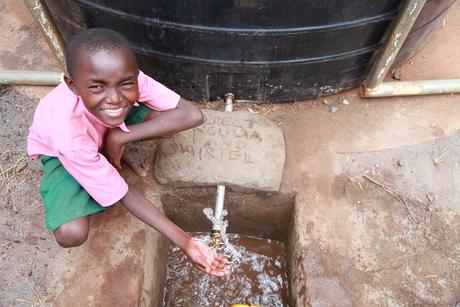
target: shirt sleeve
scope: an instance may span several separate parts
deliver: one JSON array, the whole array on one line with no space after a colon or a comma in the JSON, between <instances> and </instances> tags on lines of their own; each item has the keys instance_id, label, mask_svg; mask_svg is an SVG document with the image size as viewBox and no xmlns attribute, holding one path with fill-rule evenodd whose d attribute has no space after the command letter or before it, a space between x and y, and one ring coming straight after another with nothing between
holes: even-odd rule
<instances>
[{"instance_id":1,"label":"shirt sleeve","mask_svg":"<svg viewBox=\"0 0 460 307\"><path fill-rule=\"evenodd\" d=\"M157 81L150 77L146 75L141 71L139 71L138 79L139 91L139 102L146 105L152 109L158 111L164 111L175 108L179 102L180 96L176 93Z\"/></svg>"},{"instance_id":2,"label":"shirt sleeve","mask_svg":"<svg viewBox=\"0 0 460 307\"><path fill-rule=\"evenodd\" d=\"M128 190L128 186L125 181L118 172L108 161L104 156L96 151L89 150L90 147L59 151L57 156L64 167L89 194L97 202L104 207L111 206L124 197Z\"/></svg>"}]
</instances>

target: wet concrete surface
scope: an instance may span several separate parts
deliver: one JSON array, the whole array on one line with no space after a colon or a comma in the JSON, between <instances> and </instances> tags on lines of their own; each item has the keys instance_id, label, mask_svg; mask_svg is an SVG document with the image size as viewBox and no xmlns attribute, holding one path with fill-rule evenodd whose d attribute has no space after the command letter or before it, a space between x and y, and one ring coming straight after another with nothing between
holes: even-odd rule
<instances>
[{"instance_id":1,"label":"wet concrete surface","mask_svg":"<svg viewBox=\"0 0 460 307\"><path fill-rule=\"evenodd\" d=\"M359 97L356 89L341 94L292 104L255 106L237 103L235 109L252 110L270 119L283 129L286 145L286 161L281 188L285 195L296 195L288 252L291 257L291 304L301 306L454 306L460 302L459 203L458 131L460 127L460 95L449 95L366 100ZM71 306L78 297L80 305L101 305L109 303L114 306L137 305L146 289L143 268L145 239L149 234L142 224L117 207L93 219L90 239L83 247L69 250L59 248L43 225L43 211L38 191L41 170L38 162L28 161L24 168L25 140L35 104L50 88L42 87L7 87L0 90L1 125L0 134L2 172L0 196L0 306L48 305ZM10 0L0 0L0 36L2 41L0 69L59 69L22 3ZM456 2L449 13L445 24L422 51L400 69L404 80L439 78L459 78L460 63L457 59L460 40L460 3ZM161 205L162 188L150 179L138 179L126 166L124 173L131 182L139 186ZM223 110L223 103L201 106ZM350 104L340 104L340 98L347 98ZM337 107L337 112L331 113L331 106Z\"/></svg>"}]
</instances>

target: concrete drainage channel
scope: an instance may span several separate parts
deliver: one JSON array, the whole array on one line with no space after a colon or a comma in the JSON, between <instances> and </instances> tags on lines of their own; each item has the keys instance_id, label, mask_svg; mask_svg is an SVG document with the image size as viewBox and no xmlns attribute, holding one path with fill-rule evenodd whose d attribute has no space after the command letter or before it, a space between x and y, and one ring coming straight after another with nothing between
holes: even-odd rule
<instances>
[{"instance_id":1,"label":"concrete drainage channel","mask_svg":"<svg viewBox=\"0 0 460 307\"><path fill-rule=\"evenodd\" d=\"M163 187L160 197L163 209L170 219L189 232L211 233L211 223L203 213L204 208L214 208L216 197L216 186L225 184L226 188L224 208L229 212L227 233L232 233L282 241L288 246L286 260L290 272L292 265L292 240L295 236L290 226L294 205L294 195L286 195L279 192L285 157L285 148L283 134L279 127L263 117L246 111L231 112L220 112L204 110L205 122L202 126L178 134L162 143L158 150L155 165L155 177ZM144 265L143 288L140 301L142 306L162 306L165 292L165 283L168 260L168 241L152 230L147 234L144 253ZM241 302L232 303L249 303L242 298ZM218 301L215 306L221 306Z\"/></svg>"},{"instance_id":2,"label":"concrete drainage channel","mask_svg":"<svg viewBox=\"0 0 460 307\"><path fill-rule=\"evenodd\" d=\"M292 256L289 252L291 243L290 228L290 223L294 202L294 198L278 193L268 193L262 192L256 193L228 190L225 204L230 213L228 218L229 224L228 232L248 235L261 238L268 238L284 242L288 248L286 260L290 272ZM213 203L213 198L215 191L214 187L193 188L173 189L163 195L163 209L172 220L189 232L210 232L211 225L202 212L203 209ZM151 231L146 237L145 252L143 293L141 295L142 306L162 306L165 287L166 270L168 263L168 241L161 236Z\"/></svg>"}]
</instances>

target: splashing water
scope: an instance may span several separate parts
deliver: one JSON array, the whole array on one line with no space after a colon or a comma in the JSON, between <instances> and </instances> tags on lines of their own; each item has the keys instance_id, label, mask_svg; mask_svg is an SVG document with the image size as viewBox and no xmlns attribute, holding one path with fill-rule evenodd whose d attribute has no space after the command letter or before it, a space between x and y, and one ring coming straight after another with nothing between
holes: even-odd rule
<instances>
[{"instance_id":1,"label":"splashing water","mask_svg":"<svg viewBox=\"0 0 460 307\"><path fill-rule=\"evenodd\" d=\"M221 278L213 277L195 269L178 247L172 246L169 253L167 273L163 306L187 307L192 306L228 306L232 304L245 304L274 307L288 306L288 291L286 257L284 244L277 241L250 237L237 234L228 234L228 238L236 251L240 256L240 263L233 263L231 275ZM210 242L209 234L203 233L197 237ZM224 254L229 252L224 250Z\"/></svg>"},{"instance_id":2,"label":"splashing water","mask_svg":"<svg viewBox=\"0 0 460 307\"><path fill-rule=\"evenodd\" d=\"M228 212L224 209L220 218L218 219L214 216L212 208L206 208L202 211L208 219L212 222L213 228L216 226L220 229L220 233L223 243L224 243L223 254L228 257L231 256L233 264L234 263L238 264L241 260L242 255L236 249L229 241L226 231L228 226L228 222L223 219L227 216Z\"/></svg>"}]
</instances>

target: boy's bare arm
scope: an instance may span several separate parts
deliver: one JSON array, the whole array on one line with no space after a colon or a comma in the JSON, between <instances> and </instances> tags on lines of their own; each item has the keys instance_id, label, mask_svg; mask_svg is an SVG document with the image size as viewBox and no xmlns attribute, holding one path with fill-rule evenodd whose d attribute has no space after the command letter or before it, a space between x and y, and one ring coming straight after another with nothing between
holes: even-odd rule
<instances>
[{"instance_id":1,"label":"boy's bare arm","mask_svg":"<svg viewBox=\"0 0 460 307\"><path fill-rule=\"evenodd\" d=\"M208 246L201 242L197 241L170 220L143 195L134 189L130 188L125 196L121 199L121 203L135 216L164 235L175 244L179 246L197 268L211 275L218 276L222 276L229 273L229 266L226 258L217 254Z\"/></svg>"},{"instance_id":2,"label":"boy's bare arm","mask_svg":"<svg viewBox=\"0 0 460 307\"><path fill-rule=\"evenodd\" d=\"M181 98L176 107L176 108L162 112L153 119L145 121L139 124L129 126L130 133L123 133L119 141L125 144L131 142L144 139L163 136L171 135L178 132L195 127L203 123L203 116L200 110L197 108L190 102L182 98Z\"/></svg>"},{"instance_id":3,"label":"boy's bare arm","mask_svg":"<svg viewBox=\"0 0 460 307\"><path fill-rule=\"evenodd\" d=\"M203 123L203 116L200 110L187 100L180 98L176 108L162 112L154 118L143 122L139 124L128 126L129 132L124 132L120 129L111 129L107 134L104 145L104 151L107 159L119 170L121 166L120 161L125 144L135 141L151 138L171 135L178 132L195 127Z\"/></svg>"}]
</instances>

